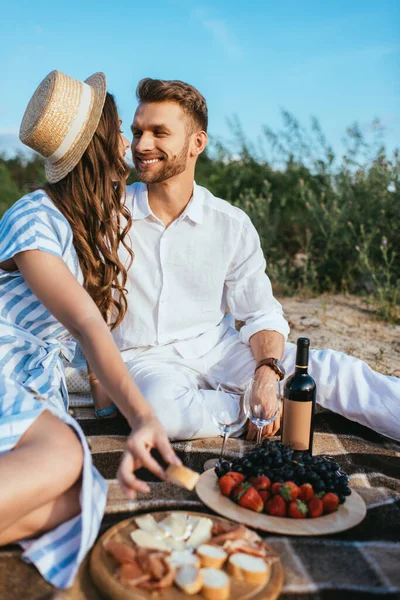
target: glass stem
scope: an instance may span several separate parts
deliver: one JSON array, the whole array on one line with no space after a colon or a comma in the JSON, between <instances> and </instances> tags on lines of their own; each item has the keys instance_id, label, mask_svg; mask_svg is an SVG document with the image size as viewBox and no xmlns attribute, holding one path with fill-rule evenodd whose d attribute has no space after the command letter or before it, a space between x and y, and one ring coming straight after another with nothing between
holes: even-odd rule
<instances>
[{"instance_id":1,"label":"glass stem","mask_svg":"<svg viewBox=\"0 0 400 600\"><path fill-rule=\"evenodd\" d=\"M257 430L257 434L256 443L258 446L261 442L262 431L263 429L264 428L260 427Z\"/></svg>"},{"instance_id":2,"label":"glass stem","mask_svg":"<svg viewBox=\"0 0 400 600\"><path fill-rule=\"evenodd\" d=\"M229 433L225 433L223 434L223 438L220 455L218 461L218 462L222 462L221 461L223 457L225 446L227 440L229 436Z\"/></svg>"}]
</instances>

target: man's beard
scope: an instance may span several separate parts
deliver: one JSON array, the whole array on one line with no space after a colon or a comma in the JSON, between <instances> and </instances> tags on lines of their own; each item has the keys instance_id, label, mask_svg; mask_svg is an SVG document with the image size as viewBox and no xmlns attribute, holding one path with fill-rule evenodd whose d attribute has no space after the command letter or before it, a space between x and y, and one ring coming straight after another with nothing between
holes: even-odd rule
<instances>
[{"instance_id":1,"label":"man's beard","mask_svg":"<svg viewBox=\"0 0 400 600\"><path fill-rule=\"evenodd\" d=\"M147 184L160 183L170 178L178 175L184 172L186 169L189 150L189 137L187 137L184 146L178 155L171 159L163 159L159 164L161 165L161 169L155 173L149 173L146 168L142 171L137 169L137 177L139 181Z\"/></svg>"}]
</instances>

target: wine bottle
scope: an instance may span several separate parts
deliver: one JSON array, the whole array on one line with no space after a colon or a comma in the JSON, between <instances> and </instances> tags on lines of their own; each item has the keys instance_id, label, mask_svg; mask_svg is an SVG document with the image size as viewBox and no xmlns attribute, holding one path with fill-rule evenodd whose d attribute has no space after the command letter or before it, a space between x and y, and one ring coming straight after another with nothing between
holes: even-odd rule
<instances>
[{"instance_id":1,"label":"wine bottle","mask_svg":"<svg viewBox=\"0 0 400 600\"><path fill-rule=\"evenodd\" d=\"M284 387L283 404L282 443L289 445L296 450L304 450L312 454L314 419L316 396L316 385L314 380L308 373L308 364L310 340L307 338L298 338L297 345L295 373L288 378Z\"/></svg>"}]
</instances>

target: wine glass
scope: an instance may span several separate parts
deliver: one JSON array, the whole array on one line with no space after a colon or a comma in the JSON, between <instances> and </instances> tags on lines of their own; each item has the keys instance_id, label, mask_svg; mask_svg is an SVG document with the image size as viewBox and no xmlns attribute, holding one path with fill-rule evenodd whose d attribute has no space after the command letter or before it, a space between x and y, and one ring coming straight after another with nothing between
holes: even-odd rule
<instances>
[{"instance_id":1,"label":"wine glass","mask_svg":"<svg viewBox=\"0 0 400 600\"><path fill-rule=\"evenodd\" d=\"M216 398L213 404L212 412L211 416L214 422L222 433L223 439L219 458L208 459L203 465L204 471L213 468L220 464L224 454L225 447L227 440L231 434L239 431L243 426L247 420L247 416L242 405L240 394L226 393L224 384L219 384L216 389L216 393L221 396Z\"/></svg>"},{"instance_id":2,"label":"wine glass","mask_svg":"<svg viewBox=\"0 0 400 600\"><path fill-rule=\"evenodd\" d=\"M257 434L256 443L260 445L263 428L273 422L278 417L280 410L280 403L281 381L263 382L253 378L247 382L244 397L244 407L247 415L251 422L257 426Z\"/></svg>"}]
</instances>

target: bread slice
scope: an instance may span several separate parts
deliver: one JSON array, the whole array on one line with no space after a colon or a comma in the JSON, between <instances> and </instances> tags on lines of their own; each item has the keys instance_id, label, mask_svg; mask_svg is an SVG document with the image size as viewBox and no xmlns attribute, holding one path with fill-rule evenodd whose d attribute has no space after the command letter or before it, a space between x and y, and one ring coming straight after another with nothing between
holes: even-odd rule
<instances>
[{"instance_id":1,"label":"bread slice","mask_svg":"<svg viewBox=\"0 0 400 600\"><path fill-rule=\"evenodd\" d=\"M203 580L203 586L201 592L203 596L206 600L227 600L230 596L230 577L223 571L212 568L204 568L200 570Z\"/></svg>"},{"instance_id":2,"label":"bread slice","mask_svg":"<svg viewBox=\"0 0 400 600\"><path fill-rule=\"evenodd\" d=\"M189 490L193 490L197 483L200 477L198 473L184 466L169 465L166 471L167 480L181 487L185 488Z\"/></svg>"},{"instance_id":3,"label":"bread slice","mask_svg":"<svg viewBox=\"0 0 400 600\"><path fill-rule=\"evenodd\" d=\"M175 584L185 592L186 594L191 595L197 594L201 589L203 585L202 575L199 569L193 565L184 565L178 569L177 573L175 577Z\"/></svg>"},{"instance_id":4,"label":"bread slice","mask_svg":"<svg viewBox=\"0 0 400 600\"><path fill-rule=\"evenodd\" d=\"M237 553L230 556L228 563L228 572L234 577L240 580L243 580L252 585L262 585L266 583L268 578L269 569L263 558L257 557L242 553Z\"/></svg>"},{"instance_id":5,"label":"bread slice","mask_svg":"<svg viewBox=\"0 0 400 600\"><path fill-rule=\"evenodd\" d=\"M202 567L209 568L221 569L227 558L227 553L221 547L207 544L201 544L197 549L197 554L200 559Z\"/></svg>"}]
</instances>

